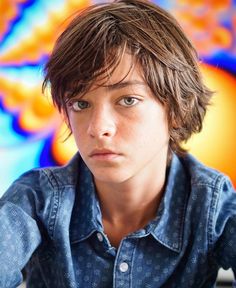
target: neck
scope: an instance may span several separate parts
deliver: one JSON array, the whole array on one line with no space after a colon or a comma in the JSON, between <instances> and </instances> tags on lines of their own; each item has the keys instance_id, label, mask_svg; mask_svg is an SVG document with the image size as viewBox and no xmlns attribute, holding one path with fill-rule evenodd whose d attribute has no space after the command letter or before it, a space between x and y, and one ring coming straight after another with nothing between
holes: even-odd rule
<instances>
[{"instance_id":1,"label":"neck","mask_svg":"<svg viewBox=\"0 0 236 288\"><path fill-rule=\"evenodd\" d=\"M104 228L105 232L113 245L118 246L121 239L125 236L146 226L151 220L155 218L163 193L166 175L166 169L160 169L161 173L157 174L155 169L151 174L149 170L148 175L142 175L121 183L104 183L95 179L95 183L101 208Z\"/></svg>"},{"instance_id":2,"label":"neck","mask_svg":"<svg viewBox=\"0 0 236 288\"><path fill-rule=\"evenodd\" d=\"M152 183L136 183L136 185L129 184L123 185L119 185L107 186L103 184L101 189L101 185L98 183L96 183L99 198L103 217L115 225L117 222L127 224L127 219L129 219L129 222L143 222L145 219L154 217L160 202L163 190L165 179L161 179L163 180L156 184Z\"/></svg>"}]
</instances>

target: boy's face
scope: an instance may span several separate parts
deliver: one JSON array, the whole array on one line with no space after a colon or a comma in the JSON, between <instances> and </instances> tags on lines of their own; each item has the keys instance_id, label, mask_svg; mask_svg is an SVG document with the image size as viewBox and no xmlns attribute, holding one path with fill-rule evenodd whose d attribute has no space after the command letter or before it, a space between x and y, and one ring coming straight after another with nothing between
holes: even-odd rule
<instances>
[{"instance_id":1,"label":"boy's face","mask_svg":"<svg viewBox=\"0 0 236 288\"><path fill-rule=\"evenodd\" d=\"M166 110L164 108L153 95L144 81L138 64L133 67L129 73L133 59L129 54L125 54L122 60L110 78L106 82L107 87L97 85L99 81L95 82L90 90L84 96L79 95L72 98L68 105L68 112L71 128L79 151L84 161L94 176L95 180L109 184L116 184L135 179L141 180L141 178L152 174L157 175L158 172L166 168L169 138ZM125 77L121 83L118 82Z\"/></svg>"}]
</instances>

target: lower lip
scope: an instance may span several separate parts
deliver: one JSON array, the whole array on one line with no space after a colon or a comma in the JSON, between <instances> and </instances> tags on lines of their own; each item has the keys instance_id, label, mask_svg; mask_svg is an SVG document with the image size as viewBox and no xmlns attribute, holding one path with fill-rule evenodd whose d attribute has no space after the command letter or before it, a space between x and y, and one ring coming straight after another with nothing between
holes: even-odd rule
<instances>
[{"instance_id":1,"label":"lower lip","mask_svg":"<svg viewBox=\"0 0 236 288\"><path fill-rule=\"evenodd\" d=\"M95 160L105 161L109 161L117 159L120 155L119 154L109 153L106 153L102 154L95 154L90 157Z\"/></svg>"}]
</instances>

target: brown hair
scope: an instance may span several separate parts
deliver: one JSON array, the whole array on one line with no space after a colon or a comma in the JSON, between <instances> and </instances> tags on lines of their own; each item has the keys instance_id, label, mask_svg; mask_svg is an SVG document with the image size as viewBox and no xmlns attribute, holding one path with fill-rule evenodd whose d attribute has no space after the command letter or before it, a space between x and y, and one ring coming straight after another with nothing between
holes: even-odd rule
<instances>
[{"instance_id":1,"label":"brown hair","mask_svg":"<svg viewBox=\"0 0 236 288\"><path fill-rule=\"evenodd\" d=\"M108 71L114 71L120 61L124 51L129 51L141 65L146 82L159 101L167 107L170 137L170 150L182 155L185 151L181 146L181 142L186 141L194 133L201 131L203 119L212 94L210 90L203 85L201 74L199 70L197 53L177 22L169 13L156 5L147 1L137 0L122 0L109 3L93 5L78 13L63 33L59 37L49 60L45 67L45 79L43 83L43 90L50 84L51 93L53 101L60 111L65 113L67 117L67 101L77 93L85 93L97 77L105 76ZM65 97L65 91L73 91L70 96Z\"/></svg>"}]
</instances>

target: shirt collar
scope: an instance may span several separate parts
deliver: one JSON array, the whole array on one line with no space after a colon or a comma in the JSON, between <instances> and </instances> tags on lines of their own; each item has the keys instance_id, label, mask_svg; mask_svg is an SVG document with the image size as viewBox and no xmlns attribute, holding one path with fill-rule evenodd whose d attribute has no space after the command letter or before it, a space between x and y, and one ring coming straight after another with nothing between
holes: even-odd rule
<instances>
[{"instance_id":1,"label":"shirt collar","mask_svg":"<svg viewBox=\"0 0 236 288\"><path fill-rule=\"evenodd\" d=\"M189 183L185 169L183 165L177 156L173 154L166 185L164 195L158 210L156 219L150 224L148 229L155 239L166 247L176 252L180 252L182 247L185 216L189 186ZM83 161L80 159L77 173L79 173L76 187L77 187L75 202L72 215L70 233L72 243L73 242L79 242L89 237L93 232L98 231L102 232L103 228L101 216L101 212L93 180L93 176Z\"/></svg>"},{"instance_id":2,"label":"shirt collar","mask_svg":"<svg viewBox=\"0 0 236 288\"><path fill-rule=\"evenodd\" d=\"M101 217L101 213L99 203L97 198L92 174L85 164L82 159L80 159L77 173L79 174L76 186L77 192L76 190L75 202L72 214L70 230L70 236L72 242L78 242L83 240L89 237L93 232L98 231L103 231L102 221Z\"/></svg>"},{"instance_id":3,"label":"shirt collar","mask_svg":"<svg viewBox=\"0 0 236 288\"><path fill-rule=\"evenodd\" d=\"M171 164L165 190L164 195L159 208L157 218L154 222L154 225L151 233L155 239L168 248L176 252L180 252L181 250L183 239L183 235L185 216L186 208L187 204L188 192L190 190L189 183L185 169L179 158L174 154L172 158Z\"/></svg>"}]
</instances>

